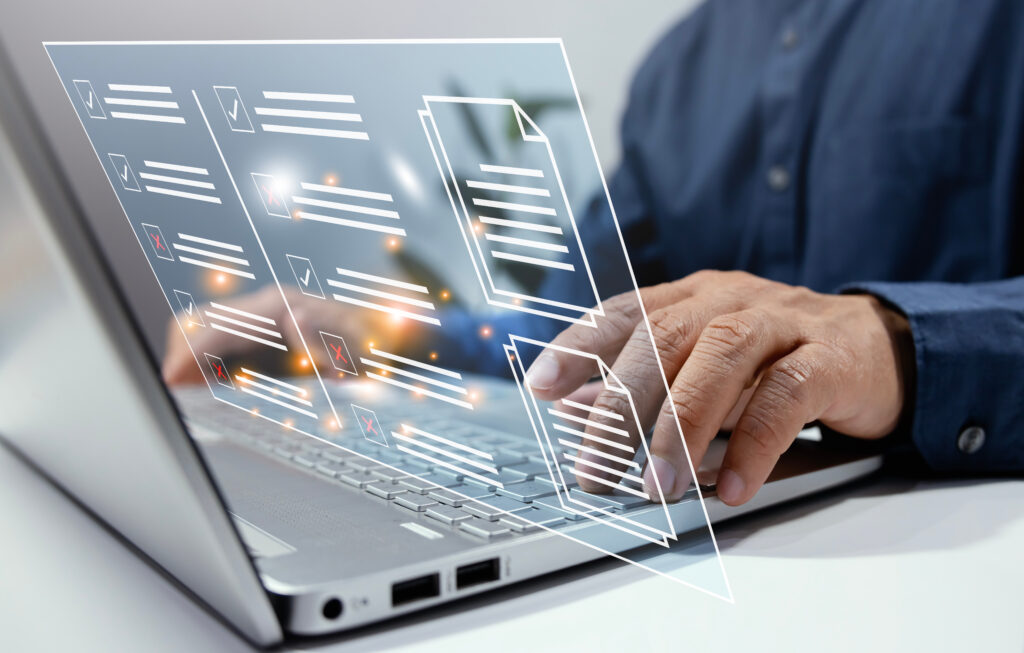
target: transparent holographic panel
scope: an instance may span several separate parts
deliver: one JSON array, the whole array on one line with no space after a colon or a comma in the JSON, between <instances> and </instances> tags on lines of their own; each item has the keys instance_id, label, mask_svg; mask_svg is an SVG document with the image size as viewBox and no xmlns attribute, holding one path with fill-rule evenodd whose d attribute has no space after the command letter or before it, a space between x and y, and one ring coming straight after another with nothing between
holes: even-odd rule
<instances>
[{"instance_id":1,"label":"transparent holographic panel","mask_svg":"<svg viewBox=\"0 0 1024 653\"><path fill-rule=\"evenodd\" d=\"M727 599L730 593L697 487L675 504L642 483L649 426L609 360L589 351L566 352L593 368L596 381L617 398L617 411L536 399L524 381L525 371L551 337L566 328L598 329L608 324L607 300L626 291L642 309L568 64L559 40L517 41L435 41L49 44L48 52L168 303L169 342L190 349L195 367L167 378L188 422L198 429L220 431L342 481L331 491L371 493L415 531L439 534L434 548L449 542L511 541L548 532L578 543L589 556L600 551ZM599 475L579 455L600 438L612 457ZM576 480L582 474L604 479L606 494L581 493Z\"/></svg>"}]
</instances>

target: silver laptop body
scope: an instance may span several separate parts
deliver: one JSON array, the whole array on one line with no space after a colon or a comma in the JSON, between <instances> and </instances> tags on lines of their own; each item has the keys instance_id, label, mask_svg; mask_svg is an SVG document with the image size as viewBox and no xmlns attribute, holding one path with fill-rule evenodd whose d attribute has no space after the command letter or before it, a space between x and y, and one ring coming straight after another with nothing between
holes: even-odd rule
<instances>
[{"instance_id":1,"label":"silver laptop body","mask_svg":"<svg viewBox=\"0 0 1024 653\"><path fill-rule=\"evenodd\" d=\"M286 633L308 635L344 630L510 584L601 557L603 553L543 529L524 528L496 536L467 532L456 518L451 524L378 495L331 472L331 449L304 436L284 434L255 420L231 422L206 394L180 391L173 397L160 378L158 366L141 333L140 316L133 314L84 217L87 202L71 187L53 152L62 145L42 130L6 56L0 60L0 111L5 135L0 150L4 203L0 209L0 433L5 442L248 639L263 646L279 642ZM799 441L755 500L736 510L714 500L712 487L705 492L708 516L716 522L870 474L880 465L880 457L822 451L813 444ZM495 411L475 425L503 447L525 429L510 428L500 395L515 403L515 386L496 384ZM679 533L704 527L704 512L694 493L669 508ZM594 527L584 520L561 526L571 532ZM704 467L713 468L722 448L716 444ZM176 406L189 406L187 424ZM110 192L98 186L89 193Z\"/></svg>"}]
</instances>

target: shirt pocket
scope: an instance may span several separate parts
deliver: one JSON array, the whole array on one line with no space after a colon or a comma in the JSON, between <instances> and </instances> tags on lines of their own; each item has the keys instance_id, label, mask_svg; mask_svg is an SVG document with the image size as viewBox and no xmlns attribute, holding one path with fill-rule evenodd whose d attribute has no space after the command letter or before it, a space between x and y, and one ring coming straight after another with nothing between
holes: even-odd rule
<instances>
[{"instance_id":1,"label":"shirt pocket","mask_svg":"<svg viewBox=\"0 0 1024 653\"><path fill-rule=\"evenodd\" d=\"M856 280L923 280L972 281L989 277L991 264L991 158L993 149L985 120L948 118L847 127L828 136L809 167L805 261L809 273L834 285Z\"/></svg>"}]
</instances>

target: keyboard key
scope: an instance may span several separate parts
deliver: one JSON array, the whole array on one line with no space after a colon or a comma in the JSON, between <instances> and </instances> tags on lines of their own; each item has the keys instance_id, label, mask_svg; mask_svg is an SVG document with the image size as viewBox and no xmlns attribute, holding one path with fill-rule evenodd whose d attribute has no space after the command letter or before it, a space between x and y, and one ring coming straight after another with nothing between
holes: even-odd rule
<instances>
[{"instance_id":1,"label":"keyboard key","mask_svg":"<svg viewBox=\"0 0 1024 653\"><path fill-rule=\"evenodd\" d=\"M457 507L461 507L465 503L477 497L485 497L490 496L489 492L482 488L463 484L444 489L439 489L429 492L429 496L438 501L445 504Z\"/></svg>"},{"instance_id":2,"label":"keyboard key","mask_svg":"<svg viewBox=\"0 0 1024 653\"><path fill-rule=\"evenodd\" d=\"M377 479L367 472L357 470L349 473L342 473L338 478L343 482L347 484L361 489L365 488L368 484L377 480Z\"/></svg>"},{"instance_id":3,"label":"keyboard key","mask_svg":"<svg viewBox=\"0 0 1024 653\"><path fill-rule=\"evenodd\" d=\"M554 527L565 524L565 518L558 512L545 508L531 507L530 509L518 513L513 517L503 517L500 522L508 524L515 532L526 532L533 530L531 526L536 527L537 526ZM522 520L527 520L530 524L524 524Z\"/></svg>"},{"instance_id":4,"label":"keyboard key","mask_svg":"<svg viewBox=\"0 0 1024 653\"><path fill-rule=\"evenodd\" d=\"M460 480L451 475L435 472L433 473L419 476L420 479L438 487L451 487L460 484Z\"/></svg>"},{"instance_id":5,"label":"keyboard key","mask_svg":"<svg viewBox=\"0 0 1024 653\"><path fill-rule=\"evenodd\" d=\"M406 493L405 489L396 485L389 481L378 481L369 482L365 487L366 491L376 496L390 500L402 494Z\"/></svg>"},{"instance_id":6,"label":"keyboard key","mask_svg":"<svg viewBox=\"0 0 1024 653\"><path fill-rule=\"evenodd\" d=\"M305 467L312 467L319 461L319 457L305 450L304 450L292 455L292 461Z\"/></svg>"},{"instance_id":7,"label":"keyboard key","mask_svg":"<svg viewBox=\"0 0 1024 653\"><path fill-rule=\"evenodd\" d=\"M539 507L551 510L567 519L571 521L579 521L587 518L584 514L576 513L568 511L562 508L556 495L535 499L531 504L532 506ZM586 511L582 507L578 509Z\"/></svg>"},{"instance_id":8,"label":"keyboard key","mask_svg":"<svg viewBox=\"0 0 1024 653\"><path fill-rule=\"evenodd\" d=\"M504 467L501 471L504 473L520 476L524 480L533 480L537 475L548 476L548 470L546 465L528 462Z\"/></svg>"},{"instance_id":9,"label":"keyboard key","mask_svg":"<svg viewBox=\"0 0 1024 653\"><path fill-rule=\"evenodd\" d=\"M528 481L505 486L497 490L498 495L509 497L521 502L529 502L537 498L550 495L555 494L555 488L549 484L534 481Z\"/></svg>"},{"instance_id":10,"label":"keyboard key","mask_svg":"<svg viewBox=\"0 0 1024 653\"><path fill-rule=\"evenodd\" d=\"M623 492L619 491L615 491L611 494L605 495L601 495L584 492L578 488L574 488L570 490L570 495L590 504L598 506L616 508L620 510L627 510L642 506L650 505L651 502L647 499Z\"/></svg>"},{"instance_id":11,"label":"keyboard key","mask_svg":"<svg viewBox=\"0 0 1024 653\"><path fill-rule=\"evenodd\" d=\"M500 452L500 451L493 454L493 459L489 461L491 465L499 469L508 466L526 462L526 457L520 453Z\"/></svg>"},{"instance_id":12,"label":"keyboard key","mask_svg":"<svg viewBox=\"0 0 1024 653\"><path fill-rule=\"evenodd\" d=\"M450 525L454 525L458 523L472 518L471 514L459 508L443 505L433 507L429 507L426 512L427 516Z\"/></svg>"},{"instance_id":13,"label":"keyboard key","mask_svg":"<svg viewBox=\"0 0 1024 653\"><path fill-rule=\"evenodd\" d=\"M321 452L321 456L325 459L333 462L344 463L352 459L359 458L355 454L333 446L332 447Z\"/></svg>"},{"instance_id":14,"label":"keyboard key","mask_svg":"<svg viewBox=\"0 0 1024 653\"><path fill-rule=\"evenodd\" d=\"M416 477L411 476L404 478L399 481L399 484L404 487L410 492L420 494L422 495L439 488L435 484Z\"/></svg>"},{"instance_id":15,"label":"keyboard key","mask_svg":"<svg viewBox=\"0 0 1024 653\"><path fill-rule=\"evenodd\" d=\"M385 467L381 467L371 471L371 474L384 481L394 483L408 476L408 474L404 472Z\"/></svg>"},{"instance_id":16,"label":"keyboard key","mask_svg":"<svg viewBox=\"0 0 1024 653\"><path fill-rule=\"evenodd\" d=\"M436 506L439 504L429 497L409 492L403 494L395 497L395 504L408 509L418 512L423 512L430 507Z\"/></svg>"},{"instance_id":17,"label":"keyboard key","mask_svg":"<svg viewBox=\"0 0 1024 653\"><path fill-rule=\"evenodd\" d=\"M327 476L337 477L344 473L354 472L355 470L347 466L340 463L323 461L325 462L319 462L316 466L317 471Z\"/></svg>"},{"instance_id":18,"label":"keyboard key","mask_svg":"<svg viewBox=\"0 0 1024 653\"><path fill-rule=\"evenodd\" d=\"M279 444L273 448L273 453L286 458L291 458L301 450L297 445L291 444Z\"/></svg>"},{"instance_id":19,"label":"keyboard key","mask_svg":"<svg viewBox=\"0 0 1024 653\"><path fill-rule=\"evenodd\" d=\"M505 514L503 513L521 511L528 509L529 505L504 496L493 496L488 498L478 499L464 504L464 508L473 515L492 521L497 520Z\"/></svg>"},{"instance_id":20,"label":"keyboard key","mask_svg":"<svg viewBox=\"0 0 1024 653\"><path fill-rule=\"evenodd\" d=\"M511 528L506 524L496 521L490 521L478 518L473 519L460 522L459 529L472 535L486 539L492 539L511 534Z\"/></svg>"},{"instance_id":21,"label":"keyboard key","mask_svg":"<svg viewBox=\"0 0 1024 653\"><path fill-rule=\"evenodd\" d=\"M366 471L377 469L383 467L378 462L359 456L352 456L347 462L347 464L355 469Z\"/></svg>"}]
</instances>

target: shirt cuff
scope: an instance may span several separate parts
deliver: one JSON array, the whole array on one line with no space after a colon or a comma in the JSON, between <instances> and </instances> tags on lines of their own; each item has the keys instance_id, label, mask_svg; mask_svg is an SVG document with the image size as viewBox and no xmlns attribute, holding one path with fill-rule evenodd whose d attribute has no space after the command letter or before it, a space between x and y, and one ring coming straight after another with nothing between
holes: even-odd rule
<instances>
[{"instance_id":1,"label":"shirt cuff","mask_svg":"<svg viewBox=\"0 0 1024 653\"><path fill-rule=\"evenodd\" d=\"M964 471L1013 471L1024 469L1024 313L1015 292L1006 293L1006 283L972 285L916 282L910 283L873 282L849 284L838 292L871 294L903 313L910 324L915 349L916 381L909 423L910 434L921 455L933 469Z\"/></svg>"}]
</instances>

